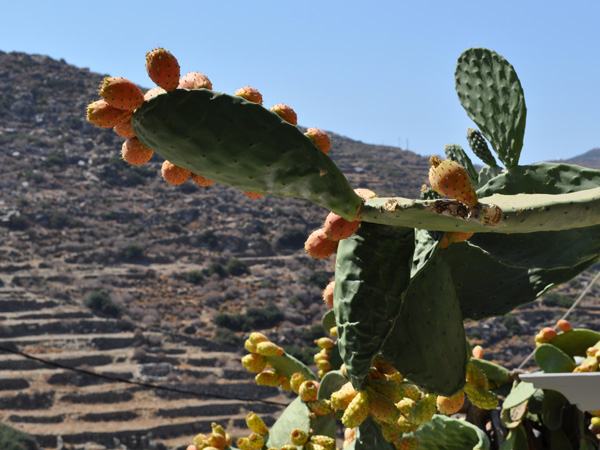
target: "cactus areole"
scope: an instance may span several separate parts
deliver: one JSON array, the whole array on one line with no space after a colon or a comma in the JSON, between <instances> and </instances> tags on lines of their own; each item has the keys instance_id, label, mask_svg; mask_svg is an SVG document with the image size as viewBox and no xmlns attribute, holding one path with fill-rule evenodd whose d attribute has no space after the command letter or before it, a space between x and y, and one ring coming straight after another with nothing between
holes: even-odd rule
<instances>
[{"instance_id":1,"label":"cactus areole","mask_svg":"<svg viewBox=\"0 0 600 450\"><path fill-rule=\"evenodd\" d=\"M267 193L281 197L300 197L325 207L351 221L358 215L362 202L332 160L314 145L312 141L297 128L261 106L241 98L204 89L196 90L181 89L153 97L135 112L132 123L136 135L145 145L173 163L218 183L227 184L248 192Z\"/></svg>"}]
</instances>

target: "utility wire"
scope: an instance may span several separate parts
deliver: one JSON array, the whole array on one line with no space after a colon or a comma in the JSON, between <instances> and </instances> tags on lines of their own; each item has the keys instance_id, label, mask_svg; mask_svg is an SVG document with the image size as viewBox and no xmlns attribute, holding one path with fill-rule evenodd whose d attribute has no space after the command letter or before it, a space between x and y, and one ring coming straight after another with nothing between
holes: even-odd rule
<instances>
[{"instance_id":1,"label":"utility wire","mask_svg":"<svg viewBox=\"0 0 600 450\"><path fill-rule=\"evenodd\" d=\"M588 284L576 300L571 306L559 320L566 319L572 312L581 302L600 277L600 269L595 276ZM516 370L522 369L527 362L532 358L535 353L535 348L519 366ZM552 329L557 329L556 323Z\"/></svg>"},{"instance_id":2,"label":"utility wire","mask_svg":"<svg viewBox=\"0 0 600 450\"><path fill-rule=\"evenodd\" d=\"M160 390L182 394L191 395L197 397L209 397L228 400L236 400L250 402L256 402L273 405L282 406L289 406L287 404L266 400L234 397L230 397L213 393L201 393L183 389L157 385L150 383L129 380L124 378L114 377L108 375L96 373L88 370L72 367L56 362L47 360L30 355L17 350L11 349L0 345L0 350L9 353L15 354L31 360L39 362L45 365L59 368L86 375L116 382L125 383L142 387L146 389L151 389Z\"/></svg>"}]
</instances>

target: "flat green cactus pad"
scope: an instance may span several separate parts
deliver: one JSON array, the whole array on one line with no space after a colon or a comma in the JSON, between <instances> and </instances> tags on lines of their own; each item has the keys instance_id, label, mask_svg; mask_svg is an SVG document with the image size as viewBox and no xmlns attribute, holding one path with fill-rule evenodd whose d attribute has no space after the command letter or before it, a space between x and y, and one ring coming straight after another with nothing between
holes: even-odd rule
<instances>
[{"instance_id":1,"label":"flat green cactus pad","mask_svg":"<svg viewBox=\"0 0 600 450\"><path fill-rule=\"evenodd\" d=\"M234 186L244 191L275 195L281 197L294 197L303 198L320 205L350 220L355 218L360 208L361 201L332 160L315 146L299 129L283 120L276 114L259 105L237 97L204 89L194 90L179 89L168 93L158 95L145 102L135 113L132 120L133 129L143 144L174 164L188 169L215 182Z\"/></svg>"}]
</instances>

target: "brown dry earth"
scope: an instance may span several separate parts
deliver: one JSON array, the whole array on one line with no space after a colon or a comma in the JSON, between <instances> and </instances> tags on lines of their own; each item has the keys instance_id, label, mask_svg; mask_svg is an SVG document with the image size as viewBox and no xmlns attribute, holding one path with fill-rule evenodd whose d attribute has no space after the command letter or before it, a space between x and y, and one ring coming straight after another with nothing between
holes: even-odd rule
<instances>
[{"instance_id":1,"label":"brown dry earth","mask_svg":"<svg viewBox=\"0 0 600 450\"><path fill-rule=\"evenodd\" d=\"M298 200L267 197L252 202L235 189L216 185L202 190L190 184L176 189L159 180L161 159L155 156L148 165L134 170L117 157L122 140L108 130L97 130L84 120L85 105L97 98L96 90L102 76L44 56L0 52L0 239L0 346L87 372L166 387L158 389L104 379L0 351L0 421L35 435L44 449L184 449L198 432L209 432L211 422L217 421L239 438L247 411L259 412L270 424L290 398L276 389L256 386L251 376L240 366L241 347L218 344L214 339L216 314L241 312L273 302L285 315L279 324L263 330L275 342L300 349L313 343L305 333L316 328L325 309L319 295L333 272L333 261L314 261L301 252L302 240L323 221L328 212ZM427 158L397 148L368 145L333 134L332 157L354 186L371 188L379 194L417 197L428 170ZM473 344L483 344L487 358L515 368L533 348L533 336L541 327L551 325L567 310L536 302L514 312L511 320L502 317L465 324ZM94 313L82 303L87 294L102 289L125 311L118 319ZM600 329L599 288L595 288L573 318L573 325ZM206 275L197 284L186 280L187 272L208 270L215 261L224 266L233 258L244 262L249 270L242 274ZM593 274L589 272L560 288L560 293L574 298ZM144 255L132 261L125 257L128 246L133 244L140 246ZM242 340L248 332L231 332Z\"/></svg>"}]
</instances>

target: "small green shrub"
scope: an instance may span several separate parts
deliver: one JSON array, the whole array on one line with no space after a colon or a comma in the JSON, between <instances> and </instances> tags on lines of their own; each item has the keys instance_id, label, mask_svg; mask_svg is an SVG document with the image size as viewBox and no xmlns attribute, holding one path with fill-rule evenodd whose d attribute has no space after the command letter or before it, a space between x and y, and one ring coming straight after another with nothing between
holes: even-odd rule
<instances>
[{"instance_id":1,"label":"small green shrub","mask_svg":"<svg viewBox=\"0 0 600 450\"><path fill-rule=\"evenodd\" d=\"M503 323L506 328L508 332L508 335L511 336L518 335L521 331L521 327L518 320L514 315L510 314L506 314L503 318Z\"/></svg>"},{"instance_id":2,"label":"small green shrub","mask_svg":"<svg viewBox=\"0 0 600 450\"><path fill-rule=\"evenodd\" d=\"M144 248L141 244L137 243L129 243L123 251L123 256L125 260L129 262L141 260L144 256Z\"/></svg>"},{"instance_id":3,"label":"small green shrub","mask_svg":"<svg viewBox=\"0 0 600 450\"><path fill-rule=\"evenodd\" d=\"M223 313L216 314L213 320L217 326L236 331L249 331L257 329L263 329L273 327L282 321L284 317L283 312L274 304L269 302L265 306L260 308L252 307L247 309L245 313L237 313L233 314Z\"/></svg>"},{"instance_id":4,"label":"small green shrub","mask_svg":"<svg viewBox=\"0 0 600 450\"><path fill-rule=\"evenodd\" d=\"M85 305L94 311L114 317L120 316L122 309L119 305L115 304L108 294L102 290L91 292L83 301Z\"/></svg>"},{"instance_id":5,"label":"small green shrub","mask_svg":"<svg viewBox=\"0 0 600 450\"><path fill-rule=\"evenodd\" d=\"M190 283L195 284L197 285L202 283L204 279L204 276L201 270L193 270L191 271L185 272L183 276L186 281Z\"/></svg>"},{"instance_id":6,"label":"small green shrub","mask_svg":"<svg viewBox=\"0 0 600 450\"><path fill-rule=\"evenodd\" d=\"M37 450L40 448L36 440L31 436L23 432L8 426L0 422L0 448L4 450Z\"/></svg>"},{"instance_id":7,"label":"small green shrub","mask_svg":"<svg viewBox=\"0 0 600 450\"><path fill-rule=\"evenodd\" d=\"M239 337L232 331L228 329L224 328L217 328L213 335L213 341L221 344L239 347L243 344L243 339Z\"/></svg>"},{"instance_id":8,"label":"small green shrub","mask_svg":"<svg viewBox=\"0 0 600 450\"><path fill-rule=\"evenodd\" d=\"M295 229L287 229L282 232L282 234L277 241L277 246L281 248L297 250L302 249L307 238L307 234L302 230L294 228Z\"/></svg>"},{"instance_id":9,"label":"small green shrub","mask_svg":"<svg viewBox=\"0 0 600 450\"><path fill-rule=\"evenodd\" d=\"M9 217L8 225L11 230L23 230L27 229L30 225L30 222L27 216L19 215L13 215Z\"/></svg>"},{"instance_id":10,"label":"small green shrub","mask_svg":"<svg viewBox=\"0 0 600 450\"><path fill-rule=\"evenodd\" d=\"M550 292L543 295L542 301L545 306L554 307L561 307L568 308L573 304L573 300L569 297L565 295L554 292Z\"/></svg>"},{"instance_id":11,"label":"small green shrub","mask_svg":"<svg viewBox=\"0 0 600 450\"><path fill-rule=\"evenodd\" d=\"M250 273L249 272L248 266L242 261L238 259L234 258L229 260L226 266L227 271L232 275L238 276Z\"/></svg>"},{"instance_id":12,"label":"small green shrub","mask_svg":"<svg viewBox=\"0 0 600 450\"><path fill-rule=\"evenodd\" d=\"M215 273L220 277L222 278L228 275L228 273L224 266L218 262L217 263L216 261L211 263L206 271L208 275L211 275Z\"/></svg>"}]
</instances>

